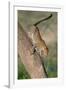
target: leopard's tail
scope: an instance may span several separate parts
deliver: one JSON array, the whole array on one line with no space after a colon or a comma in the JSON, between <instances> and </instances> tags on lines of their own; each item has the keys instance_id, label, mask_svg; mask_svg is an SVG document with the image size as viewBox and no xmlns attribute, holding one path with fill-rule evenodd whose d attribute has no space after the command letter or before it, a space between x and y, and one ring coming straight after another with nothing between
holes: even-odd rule
<instances>
[{"instance_id":1,"label":"leopard's tail","mask_svg":"<svg viewBox=\"0 0 66 90\"><path fill-rule=\"evenodd\" d=\"M51 18L52 16L52 14L49 14L51 15L46 18L40 20L34 24L32 25L36 26L42 22L47 20Z\"/></svg>"}]
</instances>

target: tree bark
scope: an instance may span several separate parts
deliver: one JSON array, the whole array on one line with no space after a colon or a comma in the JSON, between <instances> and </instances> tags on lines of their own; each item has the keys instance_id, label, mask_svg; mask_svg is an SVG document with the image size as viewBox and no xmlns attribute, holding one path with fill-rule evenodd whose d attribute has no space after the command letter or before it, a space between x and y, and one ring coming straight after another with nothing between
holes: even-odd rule
<instances>
[{"instance_id":1,"label":"tree bark","mask_svg":"<svg viewBox=\"0 0 66 90\"><path fill-rule=\"evenodd\" d=\"M22 26L18 23L18 52L20 56L21 60L21 61L24 65L27 71L31 77L32 78L45 78L46 77L46 73L44 71L42 64L41 59L37 52L33 53L35 54L31 54L32 52L32 44L30 39L27 34L24 30Z\"/></svg>"}]
</instances>

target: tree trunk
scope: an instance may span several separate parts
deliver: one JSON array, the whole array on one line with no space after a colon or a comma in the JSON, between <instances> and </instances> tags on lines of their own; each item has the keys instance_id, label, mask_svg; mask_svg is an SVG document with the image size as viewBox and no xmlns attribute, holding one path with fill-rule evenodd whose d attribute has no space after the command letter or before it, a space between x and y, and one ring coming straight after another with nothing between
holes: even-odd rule
<instances>
[{"instance_id":1,"label":"tree trunk","mask_svg":"<svg viewBox=\"0 0 66 90\"><path fill-rule=\"evenodd\" d=\"M21 61L24 65L27 71L31 77L32 78L45 78L46 77L46 73L44 71L41 60L40 56L36 53L38 52L33 53L35 54L31 54L32 52L32 44L30 39L27 34L24 30L22 26L18 23L18 52L20 56L21 60Z\"/></svg>"}]
</instances>

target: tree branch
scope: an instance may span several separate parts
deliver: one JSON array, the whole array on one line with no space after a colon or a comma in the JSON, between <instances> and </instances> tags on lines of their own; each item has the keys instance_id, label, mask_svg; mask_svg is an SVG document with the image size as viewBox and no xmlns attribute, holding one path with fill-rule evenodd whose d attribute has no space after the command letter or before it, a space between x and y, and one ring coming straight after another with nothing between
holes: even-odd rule
<instances>
[{"instance_id":1,"label":"tree branch","mask_svg":"<svg viewBox=\"0 0 66 90\"><path fill-rule=\"evenodd\" d=\"M33 54L31 54L32 50L32 44L30 39L27 34L24 30L22 26L18 23L18 52L20 56L21 60L21 61L24 65L27 71L31 77L32 78L45 78L46 77L46 73L44 71L41 60L40 56L36 53L38 52L36 52Z\"/></svg>"}]
</instances>

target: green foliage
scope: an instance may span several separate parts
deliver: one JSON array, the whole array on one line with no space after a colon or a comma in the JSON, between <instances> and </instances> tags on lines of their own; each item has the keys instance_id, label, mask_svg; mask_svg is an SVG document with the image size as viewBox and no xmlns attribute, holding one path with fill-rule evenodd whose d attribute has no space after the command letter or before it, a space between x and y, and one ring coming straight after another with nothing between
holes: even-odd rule
<instances>
[{"instance_id":1,"label":"green foliage","mask_svg":"<svg viewBox=\"0 0 66 90\"><path fill-rule=\"evenodd\" d=\"M57 77L57 60L50 59L48 60L44 60L44 64L49 78Z\"/></svg>"},{"instance_id":2,"label":"green foliage","mask_svg":"<svg viewBox=\"0 0 66 90\"><path fill-rule=\"evenodd\" d=\"M26 70L23 64L20 60L20 58L18 58L18 79L30 79L30 76Z\"/></svg>"},{"instance_id":3,"label":"green foliage","mask_svg":"<svg viewBox=\"0 0 66 90\"><path fill-rule=\"evenodd\" d=\"M48 68L47 73L48 71L48 76L51 77L57 77L57 65L56 61L52 60L49 60Z\"/></svg>"}]
</instances>

